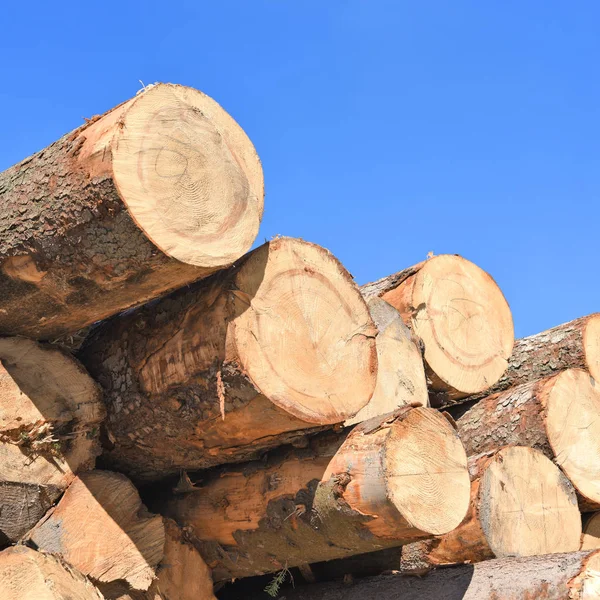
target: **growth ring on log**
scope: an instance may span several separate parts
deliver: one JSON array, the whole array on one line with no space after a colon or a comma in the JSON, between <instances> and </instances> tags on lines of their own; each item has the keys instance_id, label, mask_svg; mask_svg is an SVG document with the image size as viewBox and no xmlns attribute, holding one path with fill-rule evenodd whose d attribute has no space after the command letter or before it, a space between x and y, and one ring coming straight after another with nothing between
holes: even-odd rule
<instances>
[{"instance_id":1,"label":"growth ring on log","mask_svg":"<svg viewBox=\"0 0 600 600\"><path fill-rule=\"evenodd\" d=\"M361 409L372 395L376 379L376 330L361 295L350 282L348 273L334 256L315 245L290 238L281 238L260 247L249 256L235 277L236 296L242 309L235 322L235 341L240 360L255 386L275 405L305 422L320 424L341 422Z\"/></svg>"},{"instance_id":2,"label":"growth ring on log","mask_svg":"<svg viewBox=\"0 0 600 600\"><path fill-rule=\"evenodd\" d=\"M213 100L199 91L181 86L159 84L134 99L124 113L114 111L120 118L112 144L112 165L114 182L133 219L159 249L182 262L205 267L222 267L232 263L250 248L256 236L263 210L263 180L260 162L252 145L236 122Z\"/></svg>"},{"instance_id":3,"label":"growth ring on log","mask_svg":"<svg viewBox=\"0 0 600 600\"><path fill-rule=\"evenodd\" d=\"M600 383L595 380L585 371L578 369L569 369L556 376L546 399L546 425L548 440L555 456L555 460L582 495L596 504L600 503L600 424Z\"/></svg>"},{"instance_id":4,"label":"growth ring on log","mask_svg":"<svg viewBox=\"0 0 600 600\"><path fill-rule=\"evenodd\" d=\"M581 536L581 521L574 488L558 468L540 452L526 447L508 447L499 451L486 468L480 481L479 519L487 542L496 557L540 555L578 550Z\"/></svg>"}]
</instances>

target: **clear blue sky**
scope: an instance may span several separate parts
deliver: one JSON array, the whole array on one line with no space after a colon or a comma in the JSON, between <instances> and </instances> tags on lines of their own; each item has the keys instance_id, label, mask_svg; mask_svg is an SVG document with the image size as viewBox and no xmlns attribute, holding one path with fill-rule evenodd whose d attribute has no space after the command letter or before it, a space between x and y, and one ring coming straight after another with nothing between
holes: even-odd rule
<instances>
[{"instance_id":1,"label":"clear blue sky","mask_svg":"<svg viewBox=\"0 0 600 600\"><path fill-rule=\"evenodd\" d=\"M501 286L513 310L517 336L526 335L600 309L600 201L600 3L592 2L527 1L403 2L376 0L215 0L211 2L39 2L9 2L3 7L0 43L0 119L1 125L0 170L40 149L91 117L136 94L140 80L182 83L199 88L218 100L247 131L262 158L266 182L266 209L259 240L279 234L302 237L330 248L362 284L423 260L429 251L461 254L488 270Z\"/></svg>"}]
</instances>

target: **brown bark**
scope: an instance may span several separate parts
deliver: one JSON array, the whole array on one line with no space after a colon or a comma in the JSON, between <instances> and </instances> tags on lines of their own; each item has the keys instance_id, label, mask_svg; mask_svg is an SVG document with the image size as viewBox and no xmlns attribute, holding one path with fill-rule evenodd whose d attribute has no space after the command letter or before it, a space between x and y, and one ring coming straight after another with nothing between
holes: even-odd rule
<instances>
[{"instance_id":1,"label":"brown bark","mask_svg":"<svg viewBox=\"0 0 600 600\"><path fill-rule=\"evenodd\" d=\"M25 543L42 551L57 554L65 561L99 584L123 582L135 590L147 590L153 582L156 568L164 553L165 532L162 518L149 513L142 504L136 489L124 475L103 471L94 471L77 477L67 490L58 504L27 536Z\"/></svg>"},{"instance_id":2,"label":"brown bark","mask_svg":"<svg viewBox=\"0 0 600 600\"><path fill-rule=\"evenodd\" d=\"M560 467L577 491L582 512L593 510L600 505L600 473L597 467L600 457L600 449L597 442L600 435L600 423L596 417L600 412L600 389L587 372L579 369L568 369L554 376L534 382L525 384L479 401L456 420L459 433L469 456L495 450L507 445L527 446L540 450Z\"/></svg>"},{"instance_id":3,"label":"brown bark","mask_svg":"<svg viewBox=\"0 0 600 600\"><path fill-rule=\"evenodd\" d=\"M265 462L234 466L213 475L191 492L171 498L166 504L166 512L193 533L196 545L213 571L215 581L266 573L313 562L327 560L390 547L450 531L461 522L467 510L470 488L464 451L454 429L442 415L432 409L403 407L394 415L370 420L358 426L349 434L326 434L314 438L306 451L293 450L283 457L280 453Z\"/></svg>"},{"instance_id":4,"label":"brown bark","mask_svg":"<svg viewBox=\"0 0 600 600\"><path fill-rule=\"evenodd\" d=\"M263 189L262 171L253 147L237 124L213 100L190 88L159 84L72 132L50 146L0 174L0 257L0 333L21 334L40 339L54 339L228 266L249 249L255 237L262 214Z\"/></svg>"},{"instance_id":5,"label":"brown bark","mask_svg":"<svg viewBox=\"0 0 600 600\"><path fill-rule=\"evenodd\" d=\"M509 306L494 280L477 266L457 255L441 255L429 259L410 268L362 287L361 291L366 298L380 297L398 310L405 322L421 342L432 405L451 404L470 395L484 391L498 380L506 368L514 340L513 322Z\"/></svg>"},{"instance_id":6,"label":"brown bark","mask_svg":"<svg viewBox=\"0 0 600 600\"><path fill-rule=\"evenodd\" d=\"M385 301L377 297L372 297L367 300L367 306L378 330L376 342L378 366L375 390L367 405L354 416L345 422L346 426L356 424L377 416L381 416L393 411L402 406L414 403L429 406L427 386L421 352L417 341L406 326L397 310Z\"/></svg>"},{"instance_id":7,"label":"brown bark","mask_svg":"<svg viewBox=\"0 0 600 600\"><path fill-rule=\"evenodd\" d=\"M280 594L288 600L421 600L427 599L450 600L596 600L600 595L600 554L596 552L577 552L522 558L508 558L492 560L474 565L467 565L437 570L422 578L398 575L391 575L361 580L353 585L334 583L308 585L293 589L289 585ZM249 599L247 595L227 597L233 600L239 598ZM264 594L249 598L265 598Z\"/></svg>"},{"instance_id":8,"label":"brown bark","mask_svg":"<svg viewBox=\"0 0 600 600\"><path fill-rule=\"evenodd\" d=\"M99 429L105 415L100 389L75 359L56 348L22 338L0 338L0 546L16 541L33 527L74 479L76 473L93 469L96 457L100 452Z\"/></svg>"},{"instance_id":9,"label":"brown bark","mask_svg":"<svg viewBox=\"0 0 600 600\"><path fill-rule=\"evenodd\" d=\"M0 552L0 597L4 600L104 600L102 596L92 583L70 566L62 562L59 558L47 555L22 546L17 546Z\"/></svg>"},{"instance_id":10,"label":"brown bark","mask_svg":"<svg viewBox=\"0 0 600 600\"><path fill-rule=\"evenodd\" d=\"M471 500L467 516L457 528L446 535L404 546L402 550L402 571L420 573L441 565L478 562L495 557L500 558L510 556L518 557L576 551L580 549L581 520L574 488L561 471L539 451L524 447L507 447L495 452L469 458L469 469L471 476Z\"/></svg>"},{"instance_id":11,"label":"brown bark","mask_svg":"<svg viewBox=\"0 0 600 600\"><path fill-rule=\"evenodd\" d=\"M600 382L600 313L595 313L558 326L534 335L516 340L506 371L495 385L486 391L485 395L475 395L464 400L471 401L510 389L522 384L532 382L558 373L569 368L577 368L587 370L596 380Z\"/></svg>"},{"instance_id":12,"label":"brown bark","mask_svg":"<svg viewBox=\"0 0 600 600\"><path fill-rule=\"evenodd\" d=\"M306 434L344 421L365 405L373 393L376 379L376 330L365 303L349 274L331 254L318 246L289 238L279 238L256 249L232 268L127 315L121 315L99 328L86 344L80 357L103 387L108 408L108 434L113 443L105 456L121 470L138 479L157 479L184 469L191 470L254 458L265 450L294 440L303 445Z\"/></svg>"}]
</instances>

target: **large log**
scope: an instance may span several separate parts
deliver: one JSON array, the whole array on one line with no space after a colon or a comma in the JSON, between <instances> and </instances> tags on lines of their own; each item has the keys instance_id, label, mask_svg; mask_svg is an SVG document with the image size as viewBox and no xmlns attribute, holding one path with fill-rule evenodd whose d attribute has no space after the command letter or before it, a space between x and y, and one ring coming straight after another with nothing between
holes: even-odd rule
<instances>
[{"instance_id":1,"label":"large log","mask_svg":"<svg viewBox=\"0 0 600 600\"><path fill-rule=\"evenodd\" d=\"M171 519L164 519L165 531L165 540L164 555L157 569L156 578L147 591L132 590L121 581L115 581L105 584L98 585L106 600L216 600L213 591L213 585L210 571L197 550L186 538L184 532Z\"/></svg>"},{"instance_id":2,"label":"large log","mask_svg":"<svg viewBox=\"0 0 600 600\"><path fill-rule=\"evenodd\" d=\"M40 339L52 339L188 283L233 263L250 248L257 234L263 208L263 182L261 165L252 145L240 127L216 102L192 88L159 84L75 130L0 175L0 288L0 333L21 334Z\"/></svg>"},{"instance_id":3,"label":"large log","mask_svg":"<svg viewBox=\"0 0 600 600\"><path fill-rule=\"evenodd\" d=\"M280 453L265 462L230 467L205 480L198 489L171 498L165 505L165 512L192 532L197 546L212 569L215 581L266 573L307 563L337 558L399 545L450 531L461 522L467 511L470 487L464 450L453 427L440 413L432 409L403 407L394 415L373 419L357 426L350 434L325 434L312 440L309 449L291 451L283 457Z\"/></svg>"},{"instance_id":4,"label":"large log","mask_svg":"<svg viewBox=\"0 0 600 600\"><path fill-rule=\"evenodd\" d=\"M578 493L580 507L583 512L597 509L600 505L600 448L598 441L600 434L600 388L588 372L578 369L568 369L554 376L531 383L527 383L502 393L493 395L480 401L470 408L456 420L459 433L469 456L498 449L506 445L518 445L532 447L542 451L560 467L573 484Z\"/></svg>"},{"instance_id":5,"label":"large log","mask_svg":"<svg viewBox=\"0 0 600 600\"><path fill-rule=\"evenodd\" d=\"M519 385L547 377L569 368L578 368L586 370L598 381L600 381L600 313L596 313L575 320L534 335L516 340L506 371L494 386L485 392L485 396L504 391ZM480 399L484 395L473 395L468 401Z\"/></svg>"},{"instance_id":6,"label":"large log","mask_svg":"<svg viewBox=\"0 0 600 600\"><path fill-rule=\"evenodd\" d=\"M134 590L147 590L154 580L156 568L164 553L165 531L162 518L149 513L143 505L135 487L124 475L105 471L95 471L78 476L69 487L58 504L26 537L26 544L42 551L56 554L100 585L119 581L125 582Z\"/></svg>"},{"instance_id":7,"label":"large log","mask_svg":"<svg viewBox=\"0 0 600 600\"><path fill-rule=\"evenodd\" d=\"M469 466L472 482L470 507L465 519L455 530L441 537L403 546L401 571L422 572L438 566L469 562L473 563L495 557L515 556L520 557L580 550L581 520L574 488L562 472L539 451L525 447L508 447L492 453L469 458Z\"/></svg>"},{"instance_id":8,"label":"large log","mask_svg":"<svg viewBox=\"0 0 600 600\"><path fill-rule=\"evenodd\" d=\"M590 551L521 558L496 559L473 565L467 565L437 570L422 578L409 576L393 575L364 579L353 585L330 583L303 586L293 590L290 586L281 591L281 597L290 600L421 600L429 599L444 600L597 600L600 596L600 553ZM229 600L263 600L266 594L249 596L243 592L241 596L223 596Z\"/></svg>"},{"instance_id":9,"label":"large log","mask_svg":"<svg viewBox=\"0 0 600 600\"><path fill-rule=\"evenodd\" d=\"M279 238L256 249L232 268L127 315L121 315L99 328L82 349L81 359L104 388L108 411L108 428L113 444L105 456L121 470L138 479L156 479L183 469L200 469L223 463L253 459L264 450L299 438L319 426L337 424L357 413L369 400L376 384L376 330L365 303L350 275L330 253L319 246L290 238Z\"/></svg>"},{"instance_id":10,"label":"large log","mask_svg":"<svg viewBox=\"0 0 600 600\"><path fill-rule=\"evenodd\" d=\"M381 416L393 411L402 406L415 403L425 406L429 405L427 386L421 352L416 341L404 323L398 311L385 301L377 297L372 297L366 301L378 331L376 342L378 367L375 391L367 405L354 416L345 422L346 426L356 424L377 416Z\"/></svg>"},{"instance_id":11,"label":"large log","mask_svg":"<svg viewBox=\"0 0 600 600\"><path fill-rule=\"evenodd\" d=\"M96 457L100 452L99 429L105 413L99 388L75 359L59 350L24 338L0 338L0 546L16 541L33 527L74 479L76 473L93 469Z\"/></svg>"},{"instance_id":12,"label":"large log","mask_svg":"<svg viewBox=\"0 0 600 600\"><path fill-rule=\"evenodd\" d=\"M89 580L69 566L55 557L44 554L22 546L17 546L0 552L0 599L5 600L103 600L103 597Z\"/></svg>"},{"instance_id":13,"label":"large log","mask_svg":"<svg viewBox=\"0 0 600 600\"><path fill-rule=\"evenodd\" d=\"M405 322L422 342L427 376L431 392L431 405L451 404L470 395L484 391L498 380L506 368L514 344L514 331L511 311L502 293L491 276L472 263L457 255L439 255L405 270L361 287L364 297L381 297L400 312Z\"/></svg>"}]
</instances>

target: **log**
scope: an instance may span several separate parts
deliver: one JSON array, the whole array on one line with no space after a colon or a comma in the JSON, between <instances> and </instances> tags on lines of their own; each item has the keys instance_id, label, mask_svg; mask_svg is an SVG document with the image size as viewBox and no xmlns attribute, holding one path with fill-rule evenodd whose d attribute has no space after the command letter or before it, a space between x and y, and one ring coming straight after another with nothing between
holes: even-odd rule
<instances>
[{"instance_id":1,"label":"log","mask_svg":"<svg viewBox=\"0 0 600 600\"><path fill-rule=\"evenodd\" d=\"M416 341L404 323L398 311L385 301L377 297L372 297L366 302L378 332L376 342L378 367L375 391L366 406L353 417L345 421L345 426L353 425L394 411L399 407L415 403L425 406L429 405L428 393L421 352Z\"/></svg>"},{"instance_id":2,"label":"log","mask_svg":"<svg viewBox=\"0 0 600 600\"><path fill-rule=\"evenodd\" d=\"M78 476L67 490L58 504L26 537L25 542L33 548L58 555L98 584L122 581L135 590L147 590L153 582L157 565L163 557L165 542L165 531L162 518L149 513L142 504L136 488L124 475L105 471L95 471Z\"/></svg>"},{"instance_id":3,"label":"log","mask_svg":"<svg viewBox=\"0 0 600 600\"><path fill-rule=\"evenodd\" d=\"M585 550L600 549L600 511L587 516L583 529L581 541L581 550Z\"/></svg>"},{"instance_id":4,"label":"log","mask_svg":"<svg viewBox=\"0 0 600 600\"><path fill-rule=\"evenodd\" d=\"M595 313L558 326L538 334L516 340L506 371L498 381L483 395L475 395L466 399L471 401L527 383L553 375L569 368L579 368L588 371L596 381L600 381L600 313Z\"/></svg>"},{"instance_id":5,"label":"log","mask_svg":"<svg viewBox=\"0 0 600 600\"><path fill-rule=\"evenodd\" d=\"M90 581L71 567L62 562L58 558L38 552L23 546L16 546L0 552L0 597L4 600L103 600L103 597Z\"/></svg>"},{"instance_id":6,"label":"log","mask_svg":"<svg viewBox=\"0 0 600 600\"><path fill-rule=\"evenodd\" d=\"M328 433L312 439L309 448L272 456L266 461L230 467L213 474L188 494L174 494L165 504L164 511L192 533L194 541L213 573L214 582L272 572L285 568L387 548L450 531L461 522L467 511L470 487L465 453L453 427L439 412L429 408L402 407L396 414L370 420L343 434Z\"/></svg>"},{"instance_id":7,"label":"log","mask_svg":"<svg viewBox=\"0 0 600 600\"><path fill-rule=\"evenodd\" d=\"M505 371L514 344L514 331L511 311L501 291L490 275L472 263L457 255L439 255L400 272L361 287L364 297L381 297L397 309L423 346L425 366L431 392L430 400L433 406L447 405L469 396L483 391L495 383Z\"/></svg>"},{"instance_id":8,"label":"log","mask_svg":"<svg viewBox=\"0 0 600 600\"><path fill-rule=\"evenodd\" d=\"M531 383L527 383L502 393L493 395L480 401L470 408L456 421L459 433L469 456L498 449L506 445L528 446L540 450L560 467L578 492L580 509L585 513L600 508L600 447L597 440L600 436L600 388L586 371L578 369L568 369L554 376Z\"/></svg>"},{"instance_id":9,"label":"log","mask_svg":"<svg viewBox=\"0 0 600 600\"><path fill-rule=\"evenodd\" d=\"M581 519L573 486L559 469L539 451L525 447L507 447L495 452L469 458L469 469L472 481L470 506L466 517L456 529L442 537L403 546L401 571L421 573L437 566L481 561L496 557L514 556L519 557L576 551L580 549Z\"/></svg>"},{"instance_id":10,"label":"log","mask_svg":"<svg viewBox=\"0 0 600 600\"><path fill-rule=\"evenodd\" d=\"M164 555L157 569L157 577L147 591L137 591L131 589L120 581L98 585L106 600L216 600L213 591L213 585L210 571L195 547L187 540L184 533L175 522L169 519L164 519L165 533L165 542Z\"/></svg>"},{"instance_id":11,"label":"log","mask_svg":"<svg viewBox=\"0 0 600 600\"><path fill-rule=\"evenodd\" d=\"M105 411L99 387L74 358L57 349L23 338L0 338L0 546L15 542L30 530L41 518L73 480L76 473L93 469L96 457L100 453L99 430Z\"/></svg>"},{"instance_id":12,"label":"log","mask_svg":"<svg viewBox=\"0 0 600 600\"><path fill-rule=\"evenodd\" d=\"M590 551L519 558L496 559L473 565L466 565L434 571L425 577L419 578L397 574L365 579L361 580L353 585L330 583L303 586L296 589L287 586L280 597L290 600L421 600L427 599L458 600L595 600L600 597L600 553ZM229 600L241 598L248 600L266 598L264 594L250 596L223 596Z\"/></svg>"},{"instance_id":13,"label":"log","mask_svg":"<svg viewBox=\"0 0 600 600\"><path fill-rule=\"evenodd\" d=\"M350 275L329 252L318 246L291 238L278 238L256 249L232 268L98 328L86 343L79 356L104 389L108 412L108 433L113 443L105 455L110 463L137 480L151 480L178 473L180 469L202 469L219 464L253 459L266 449L296 440L303 444L306 434L344 421L363 407L373 394L377 374L375 337L377 333L366 305Z\"/></svg>"},{"instance_id":14,"label":"log","mask_svg":"<svg viewBox=\"0 0 600 600\"><path fill-rule=\"evenodd\" d=\"M19 334L44 340L56 338L171 290L232 264L251 247L258 231L263 205L263 178L259 160L252 145L240 127L216 102L194 89L173 85L158 84L70 133L0 175L0 257L0 334Z\"/></svg>"}]
</instances>

